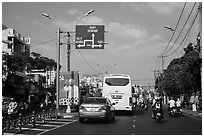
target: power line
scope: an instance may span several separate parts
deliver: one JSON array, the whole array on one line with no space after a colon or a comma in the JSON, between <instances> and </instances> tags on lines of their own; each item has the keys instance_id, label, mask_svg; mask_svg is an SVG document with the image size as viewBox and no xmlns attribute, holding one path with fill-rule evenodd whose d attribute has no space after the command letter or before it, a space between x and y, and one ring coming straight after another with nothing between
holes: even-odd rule
<instances>
[{"instance_id":1,"label":"power line","mask_svg":"<svg viewBox=\"0 0 204 137\"><path fill-rule=\"evenodd\" d=\"M33 47L40 46L40 45L49 43L54 41L58 39L56 38L49 40L40 42L40 43L35 44L31 45L31 49ZM62 36L65 37L67 36Z\"/></svg>"},{"instance_id":2,"label":"power line","mask_svg":"<svg viewBox=\"0 0 204 137\"><path fill-rule=\"evenodd\" d=\"M78 48L77 50L80 54L86 63L94 72L98 73L100 73L96 71L89 63L83 55L79 50Z\"/></svg>"},{"instance_id":3,"label":"power line","mask_svg":"<svg viewBox=\"0 0 204 137\"><path fill-rule=\"evenodd\" d=\"M169 51L165 51L167 52L164 54L166 54L171 50L178 40L180 36L186 25L195 7L196 3L197 2L195 2L188 16L188 17L185 22L179 34L174 43L168 50ZM176 31L176 30L177 29L173 30Z\"/></svg>"},{"instance_id":4,"label":"power line","mask_svg":"<svg viewBox=\"0 0 204 137\"><path fill-rule=\"evenodd\" d=\"M183 43L185 39L186 39L188 34L192 28L192 26L193 26L196 19L198 15L199 11L198 9L198 11L189 29L184 38L180 44L181 45L177 47L171 54L167 55L168 56L173 55Z\"/></svg>"},{"instance_id":5,"label":"power line","mask_svg":"<svg viewBox=\"0 0 204 137\"><path fill-rule=\"evenodd\" d=\"M54 39L50 39L52 40L45 41L32 45L31 48L33 47L40 46L42 44L46 44L54 41L57 40L56 38Z\"/></svg>"},{"instance_id":6,"label":"power line","mask_svg":"<svg viewBox=\"0 0 204 137\"><path fill-rule=\"evenodd\" d=\"M177 23L175 29L176 30L180 22L181 18L183 14L184 8L185 10L186 3L187 2L185 2L181 13ZM161 56L162 56L169 46L172 40L175 33L175 31L174 31L171 37L169 42L168 43L166 47L160 55Z\"/></svg>"},{"instance_id":7,"label":"power line","mask_svg":"<svg viewBox=\"0 0 204 137\"><path fill-rule=\"evenodd\" d=\"M99 73L101 72L97 72L90 64L83 55L78 48L77 50L80 54L81 55L85 62L94 72ZM70 37L72 41L74 41L72 37Z\"/></svg>"}]
</instances>

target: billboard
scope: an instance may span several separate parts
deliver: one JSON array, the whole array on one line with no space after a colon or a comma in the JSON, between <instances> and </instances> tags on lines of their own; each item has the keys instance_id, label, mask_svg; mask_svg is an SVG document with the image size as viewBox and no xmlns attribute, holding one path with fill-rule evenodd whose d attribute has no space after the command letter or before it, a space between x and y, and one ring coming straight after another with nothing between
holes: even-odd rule
<instances>
[{"instance_id":1,"label":"billboard","mask_svg":"<svg viewBox=\"0 0 204 137\"><path fill-rule=\"evenodd\" d=\"M59 81L59 105L67 105L68 101L72 101L73 103L78 104L79 102L79 72L77 71L68 71L64 72L60 72ZM70 82L71 80L73 84L70 84ZM71 89L72 90L67 90L67 89Z\"/></svg>"}]
</instances>

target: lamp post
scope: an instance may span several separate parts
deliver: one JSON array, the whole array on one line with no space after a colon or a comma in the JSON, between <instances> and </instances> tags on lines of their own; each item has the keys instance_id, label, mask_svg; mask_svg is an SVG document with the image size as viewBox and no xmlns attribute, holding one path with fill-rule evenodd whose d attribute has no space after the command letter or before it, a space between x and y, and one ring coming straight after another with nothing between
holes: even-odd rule
<instances>
[{"instance_id":1,"label":"lamp post","mask_svg":"<svg viewBox=\"0 0 204 137\"><path fill-rule=\"evenodd\" d=\"M84 13L84 16L83 16L77 21L76 25L78 25L78 24L84 17L88 16L95 11L93 10L88 11L85 15Z\"/></svg>"},{"instance_id":2,"label":"lamp post","mask_svg":"<svg viewBox=\"0 0 204 137\"><path fill-rule=\"evenodd\" d=\"M60 40L60 35L61 31L60 28L58 28L57 35L58 44L56 45L58 46L57 49L57 65L56 80L56 109L58 112L59 108L59 72L60 58L60 47L61 43ZM55 21L56 20L49 15L45 13L42 13L43 16L51 20Z\"/></svg>"}]
</instances>

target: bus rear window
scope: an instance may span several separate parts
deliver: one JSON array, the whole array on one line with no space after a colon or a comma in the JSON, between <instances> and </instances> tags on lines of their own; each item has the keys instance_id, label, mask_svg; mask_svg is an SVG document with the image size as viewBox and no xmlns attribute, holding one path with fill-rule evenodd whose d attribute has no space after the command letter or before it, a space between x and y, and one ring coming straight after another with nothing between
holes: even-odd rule
<instances>
[{"instance_id":1,"label":"bus rear window","mask_svg":"<svg viewBox=\"0 0 204 137\"><path fill-rule=\"evenodd\" d=\"M110 86L125 86L129 83L129 79L123 78L106 78L105 81L106 84Z\"/></svg>"}]
</instances>

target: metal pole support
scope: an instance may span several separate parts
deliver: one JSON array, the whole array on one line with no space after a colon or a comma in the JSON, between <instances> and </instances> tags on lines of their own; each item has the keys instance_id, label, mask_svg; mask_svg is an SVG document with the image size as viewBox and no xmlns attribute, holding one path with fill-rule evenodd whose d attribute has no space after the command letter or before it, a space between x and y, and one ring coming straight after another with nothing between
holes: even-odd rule
<instances>
[{"instance_id":1,"label":"metal pole support","mask_svg":"<svg viewBox=\"0 0 204 137\"><path fill-rule=\"evenodd\" d=\"M32 127L35 127L35 122L36 124L35 117L35 112L34 110L32 114L31 121Z\"/></svg>"},{"instance_id":2,"label":"metal pole support","mask_svg":"<svg viewBox=\"0 0 204 137\"><path fill-rule=\"evenodd\" d=\"M45 110L43 108L42 120L43 123L45 123Z\"/></svg>"},{"instance_id":3,"label":"metal pole support","mask_svg":"<svg viewBox=\"0 0 204 137\"><path fill-rule=\"evenodd\" d=\"M19 130L19 134L22 130L22 115L23 114L19 113L18 124Z\"/></svg>"}]
</instances>

